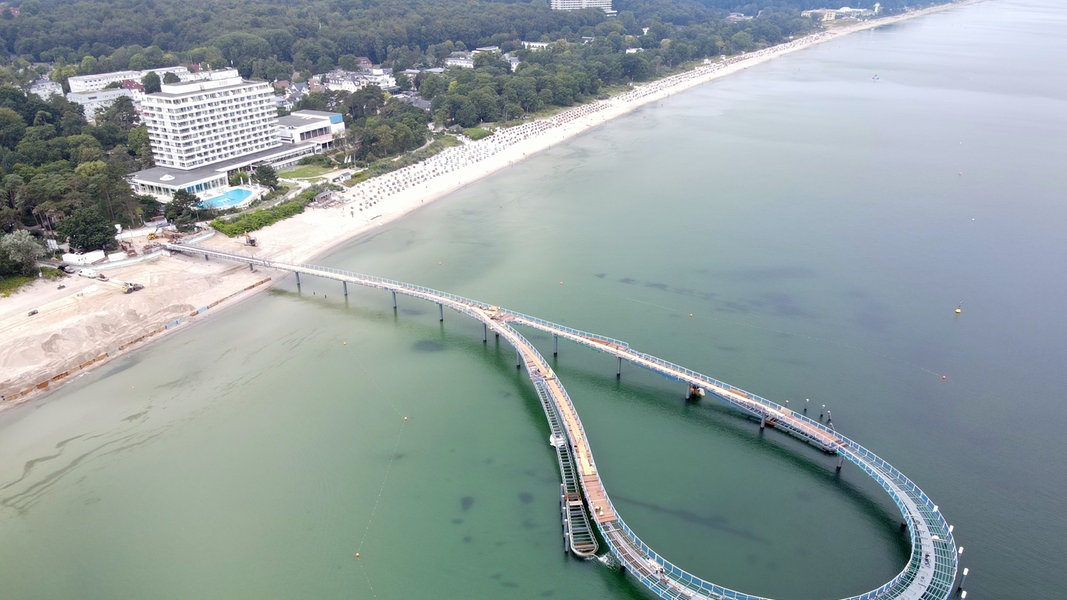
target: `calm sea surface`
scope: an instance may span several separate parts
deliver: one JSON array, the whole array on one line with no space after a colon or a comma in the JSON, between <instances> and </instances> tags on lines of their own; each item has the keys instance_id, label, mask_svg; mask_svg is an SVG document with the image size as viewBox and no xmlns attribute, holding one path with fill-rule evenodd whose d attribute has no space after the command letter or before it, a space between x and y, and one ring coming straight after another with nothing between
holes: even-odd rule
<instances>
[{"instance_id":1,"label":"calm sea surface","mask_svg":"<svg viewBox=\"0 0 1067 600\"><path fill-rule=\"evenodd\" d=\"M992 0L823 44L649 106L467 188L318 261L325 264L419 283L629 341L633 346L796 407L828 405L838 428L898 466L936 500L955 530L972 595L1010 599L1060 598L1062 558L1067 547L1065 405L1067 171L1064 167L1067 114L1067 12L1058 0ZM646 598L634 583L596 562L580 562L563 554L558 516L558 474L542 412L511 347L481 340L481 326L450 313L439 323L435 306L404 299L394 314L388 294L307 281L299 293L291 278L272 291L79 380L43 400L0 414L0 598L166 598ZM709 401L686 406L680 385L627 366L616 382L614 359L563 343L555 369L577 404L614 504L636 532L671 560L717 583L776 598L837 598L874 588L902 569L909 549L891 500L850 465L835 477L834 460ZM531 335L547 354L552 341Z\"/></svg>"}]
</instances>

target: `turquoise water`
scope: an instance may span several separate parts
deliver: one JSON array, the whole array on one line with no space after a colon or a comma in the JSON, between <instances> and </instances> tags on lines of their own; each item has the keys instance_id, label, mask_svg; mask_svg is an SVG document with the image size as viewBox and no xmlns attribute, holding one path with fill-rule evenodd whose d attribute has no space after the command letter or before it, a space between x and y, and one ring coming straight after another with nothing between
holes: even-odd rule
<instances>
[{"instance_id":1,"label":"turquoise water","mask_svg":"<svg viewBox=\"0 0 1067 600\"><path fill-rule=\"evenodd\" d=\"M236 207L247 201L249 197L254 193L251 190L236 188L223 194L206 199L197 205L198 207L215 209Z\"/></svg>"},{"instance_id":2,"label":"turquoise water","mask_svg":"<svg viewBox=\"0 0 1067 600\"><path fill-rule=\"evenodd\" d=\"M634 346L782 402L828 404L838 427L903 470L936 500L955 529L972 598L1058 598L1065 536L1064 348L1067 324L1055 311L1066 296L1062 151L1067 88L1058 73L1067 13L1053 0L1017 0L983 3L852 36L777 60L637 111L372 232L319 262L427 285L628 341ZM0 598L646 598L632 582L601 566L565 557L559 528L556 465L540 406L510 347L482 343L480 325L403 298L395 313L388 294L305 280L299 291L291 278L272 291L83 378L45 399L0 415ZM678 564L726 586L779 598L838 598L873 588L896 574L908 556L895 508L884 494L849 465L837 478L834 460L711 402L685 405L681 386L626 365L616 381L614 359L564 344L554 368L577 405L613 503L640 536ZM552 340L530 335L549 354Z\"/></svg>"}]
</instances>

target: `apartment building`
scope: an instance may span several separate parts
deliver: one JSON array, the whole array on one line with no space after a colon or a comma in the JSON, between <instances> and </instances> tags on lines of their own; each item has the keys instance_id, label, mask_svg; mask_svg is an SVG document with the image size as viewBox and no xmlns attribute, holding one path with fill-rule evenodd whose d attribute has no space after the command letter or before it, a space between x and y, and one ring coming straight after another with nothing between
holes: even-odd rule
<instances>
[{"instance_id":1,"label":"apartment building","mask_svg":"<svg viewBox=\"0 0 1067 600\"><path fill-rule=\"evenodd\" d=\"M550 8L553 10L577 10L589 8L599 8L611 16L617 13L612 7L612 0L550 0Z\"/></svg>"},{"instance_id":2,"label":"apartment building","mask_svg":"<svg viewBox=\"0 0 1067 600\"><path fill-rule=\"evenodd\" d=\"M166 72L172 73L184 81L195 77L196 75L183 66L174 66L138 71L133 70L112 72L70 77L68 83L71 93L78 93L99 91L113 83L120 83L124 81L134 81L139 82L150 72L154 72L162 78Z\"/></svg>"}]
</instances>

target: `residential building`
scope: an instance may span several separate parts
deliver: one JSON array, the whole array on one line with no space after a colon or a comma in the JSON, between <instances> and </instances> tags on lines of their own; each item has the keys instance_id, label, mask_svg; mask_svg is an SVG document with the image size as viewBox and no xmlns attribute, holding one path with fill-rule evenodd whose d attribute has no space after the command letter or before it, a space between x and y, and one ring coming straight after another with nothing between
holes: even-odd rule
<instances>
[{"instance_id":1,"label":"residential building","mask_svg":"<svg viewBox=\"0 0 1067 600\"><path fill-rule=\"evenodd\" d=\"M278 125L279 139L284 143L307 143L314 144L316 153L332 148L334 136L345 131L343 114L310 110L294 111L289 115L278 118Z\"/></svg>"},{"instance_id":2,"label":"residential building","mask_svg":"<svg viewBox=\"0 0 1067 600\"><path fill-rule=\"evenodd\" d=\"M64 96L62 87L59 83L52 81L46 77L45 76L33 83L30 89L30 93L32 93L44 100L48 100L54 95Z\"/></svg>"},{"instance_id":3,"label":"residential building","mask_svg":"<svg viewBox=\"0 0 1067 600\"><path fill-rule=\"evenodd\" d=\"M95 122L95 116L97 111L111 106L119 97L128 97L135 101L137 94L135 90L120 88L113 88L104 90L73 92L66 94L67 100L82 105L84 114L87 121L91 123Z\"/></svg>"},{"instance_id":4,"label":"residential building","mask_svg":"<svg viewBox=\"0 0 1067 600\"><path fill-rule=\"evenodd\" d=\"M473 54L470 52L452 52L449 57L444 58L444 63L446 67L470 68L474 68Z\"/></svg>"},{"instance_id":5,"label":"residential building","mask_svg":"<svg viewBox=\"0 0 1067 600\"><path fill-rule=\"evenodd\" d=\"M612 0L550 0L550 8L553 10L579 10L589 8L599 8L611 16L617 13L612 7Z\"/></svg>"},{"instance_id":6,"label":"residential building","mask_svg":"<svg viewBox=\"0 0 1067 600\"><path fill-rule=\"evenodd\" d=\"M67 81L72 93L96 91L102 90L112 83L120 83L127 80L139 82L150 72L154 72L162 78L165 73L174 73L182 82L195 78L197 74L191 73L185 66L174 66L138 71L130 70L71 77Z\"/></svg>"},{"instance_id":7,"label":"residential building","mask_svg":"<svg viewBox=\"0 0 1067 600\"><path fill-rule=\"evenodd\" d=\"M377 68L372 68L364 71L349 71L338 69L313 77L313 81L317 81L326 89L330 91L341 91L354 92L370 85L375 85L385 90L396 88L396 82L391 69Z\"/></svg>"}]
</instances>

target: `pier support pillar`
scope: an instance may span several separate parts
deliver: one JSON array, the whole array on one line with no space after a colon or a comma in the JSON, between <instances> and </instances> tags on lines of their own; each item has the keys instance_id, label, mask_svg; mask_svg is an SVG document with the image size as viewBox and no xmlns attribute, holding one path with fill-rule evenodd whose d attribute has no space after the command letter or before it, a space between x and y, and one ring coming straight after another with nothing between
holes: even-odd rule
<instances>
[{"instance_id":1,"label":"pier support pillar","mask_svg":"<svg viewBox=\"0 0 1067 600\"><path fill-rule=\"evenodd\" d=\"M765 415L761 415L760 425L760 429L761 431L765 429L766 423L766 417Z\"/></svg>"},{"instance_id":2,"label":"pier support pillar","mask_svg":"<svg viewBox=\"0 0 1067 600\"><path fill-rule=\"evenodd\" d=\"M295 274L296 282L298 289L299 289L301 285L300 274L299 272L294 272Z\"/></svg>"},{"instance_id":3,"label":"pier support pillar","mask_svg":"<svg viewBox=\"0 0 1067 600\"><path fill-rule=\"evenodd\" d=\"M342 280L343 289L343 293L346 298L348 295L348 289L347 282L343 281Z\"/></svg>"},{"instance_id":4,"label":"pier support pillar","mask_svg":"<svg viewBox=\"0 0 1067 600\"><path fill-rule=\"evenodd\" d=\"M839 473L841 472L845 459L844 455L840 455L839 462L836 468L836 472Z\"/></svg>"},{"instance_id":5,"label":"pier support pillar","mask_svg":"<svg viewBox=\"0 0 1067 600\"><path fill-rule=\"evenodd\" d=\"M518 349L516 349L516 367L517 369L521 369L522 362L521 359L521 355Z\"/></svg>"},{"instance_id":6,"label":"pier support pillar","mask_svg":"<svg viewBox=\"0 0 1067 600\"><path fill-rule=\"evenodd\" d=\"M439 312L439 322L443 322L444 318L443 317L443 304L439 303L438 302Z\"/></svg>"},{"instance_id":7,"label":"pier support pillar","mask_svg":"<svg viewBox=\"0 0 1067 600\"><path fill-rule=\"evenodd\" d=\"M209 260L209 256L206 254L202 255L204 256L205 261L207 261Z\"/></svg>"},{"instance_id":8,"label":"pier support pillar","mask_svg":"<svg viewBox=\"0 0 1067 600\"><path fill-rule=\"evenodd\" d=\"M617 368L617 379L621 379L621 369L623 360L620 356L618 359Z\"/></svg>"},{"instance_id":9,"label":"pier support pillar","mask_svg":"<svg viewBox=\"0 0 1067 600\"><path fill-rule=\"evenodd\" d=\"M558 335L554 333L553 338L553 357L557 357L558 355Z\"/></svg>"},{"instance_id":10,"label":"pier support pillar","mask_svg":"<svg viewBox=\"0 0 1067 600\"><path fill-rule=\"evenodd\" d=\"M486 324L483 323L483 343L487 343L487 333L488 329Z\"/></svg>"},{"instance_id":11,"label":"pier support pillar","mask_svg":"<svg viewBox=\"0 0 1067 600\"><path fill-rule=\"evenodd\" d=\"M392 290L392 300L394 311L398 308L396 291Z\"/></svg>"},{"instance_id":12,"label":"pier support pillar","mask_svg":"<svg viewBox=\"0 0 1067 600\"><path fill-rule=\"evenodd\" d=\"M254 271L254 267L253 263L249 263L249 269L250 271Z\"/></svg>"}]
</instances>

